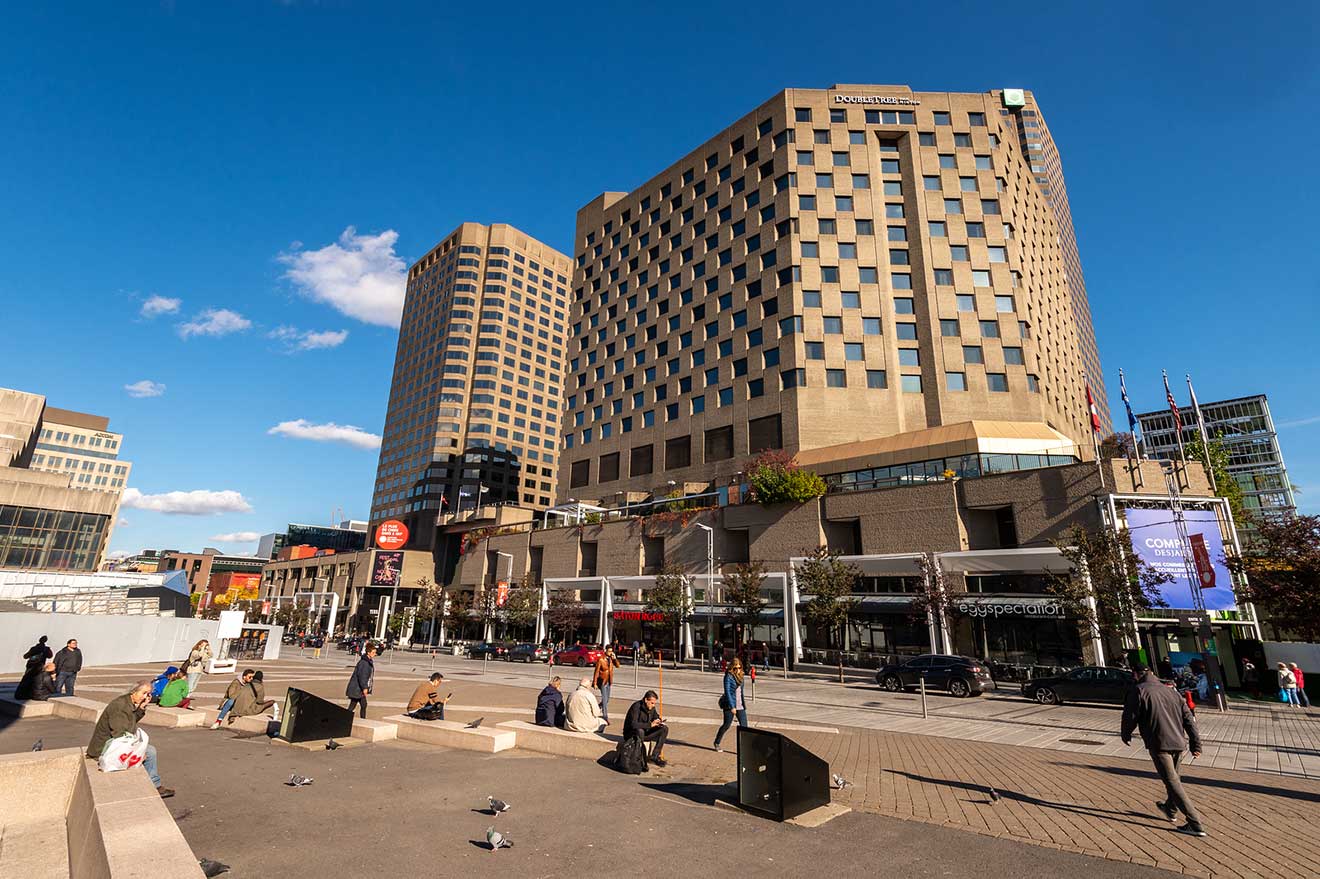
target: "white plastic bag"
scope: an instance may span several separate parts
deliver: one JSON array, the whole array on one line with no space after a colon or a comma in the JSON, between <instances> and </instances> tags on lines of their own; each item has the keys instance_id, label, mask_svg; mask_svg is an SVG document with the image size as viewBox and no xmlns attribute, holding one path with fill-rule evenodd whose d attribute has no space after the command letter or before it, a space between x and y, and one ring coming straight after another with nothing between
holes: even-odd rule
<instances>
[{"instance_id":1,"label":"white plastic bag","mask_svg":"<svg viewBox=\"0 0 1320 879\"><path fill-rule=\"evenodd\" d=\"M140 764L146 755L149 739L145 731L139 729L133 734L120 735L106 743L99 758L99 767L102 772L112 772L131 768Z\"/></svg>"}]
</instances>

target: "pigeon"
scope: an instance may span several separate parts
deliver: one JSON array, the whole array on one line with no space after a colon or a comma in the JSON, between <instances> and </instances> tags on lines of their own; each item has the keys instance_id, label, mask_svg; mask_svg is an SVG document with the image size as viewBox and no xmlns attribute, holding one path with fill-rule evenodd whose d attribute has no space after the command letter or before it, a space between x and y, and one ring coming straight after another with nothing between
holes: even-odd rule
<instances>
[{"instance_id":1,"label":"pigeon","mask_svg":"<svg viewBox=\"0 0 1320 879\"><path fill-rule=\"evenodd\" d=\"M491 851L493 852L505 847L512 848L514 843L505 835L495 830L493 826L488 828L486 835L486 839Z\"/></svg>"},{"instance_id":2,"label":"pigeon","mask_svg":"<svg viewBox=\"0 0 1320 879\"><path fill-rule=\"evenodd\" d=\"M332 738L327 741L325 748L327 750L334 750L343 746Z\"/></svg>"},{"instance_id":3,"label":"pigeon","mask_svg":"<svg viewBox=\"0 0 1320 879\"><path fill-rule=\"evenodd\" d=\"M509 811L510 806L508 803L493 797L488 797L489 808L493 813L498 814Z\"/></svg>"},{"instance_id":4,"label":"pigeon","mask_svg":"<svg viewBox=\"0 0 1320 879\"><path fill-rule=\"evenodd\" d=\"M833 789L842 790L853 785L852 783L837 773L831 776Z\"/></svg>"},{"instance_id":5,"label":"pigeon","mask_svg":"<svg viewBox=\"0 0 1320 879\"><path fill-rule=\"evenodd\" d=\"M44 746L43 740L40 738L35 741L31 747L31 751L35 752L39 752L43 750Z\"/></svg>"},{"instance_id":6,"label":"pigeon","mask_svg":"<svg viewBox=\"0 0 1320 879\"><path fill-rule=\"evenodd\" d=\"M995 788L991 787L987 790L992 803L997 803L1001 801L1001 796Z\"/></svg>"},{"instance_id":7,"label":"pigeon","mask_svg":"<svg viewBox=\"0 0 1320 879\"><path fill-rule=\"evenodd\" d=\"M290 778L286 785L295 787L308 785L313 783L313 779L308 777L302 776L295 773Z\"/></svg>"},{"instance_id":8,"label":"pigeon","mask_svg":"<svg viewBox=\"0 0 1320 879\"><path fill-rule=\"evenodd\" d=\"M484 717L480 717L466 724L465 727L467 729L475 729L481 726L482 722L484 721Z\"/></svg>"},{"instance_id":9,"label":"pigeon","mask_svg":"<svg viewBox=\"0 0 1320 879\"><path fill-rule=\"evenodd\" d=\"M199 865L205 877L211 879L229 871L229 866L217 861L203 858L199 860Z\"/></svg>"}]
</instances>

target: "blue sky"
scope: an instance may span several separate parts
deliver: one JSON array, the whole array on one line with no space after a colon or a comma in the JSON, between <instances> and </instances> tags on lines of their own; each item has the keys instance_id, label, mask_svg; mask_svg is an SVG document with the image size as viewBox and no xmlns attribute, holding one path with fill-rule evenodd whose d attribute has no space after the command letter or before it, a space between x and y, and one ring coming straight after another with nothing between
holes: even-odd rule
<instances>
[{"instance_id":1,"label":"blue sky","mask_svg":"<svg viewBox=\"0 0 1320 879\"><path fill-rule=\"evenodd\" d=\"M1320 512L1320 400L1316 397L1318 300L1311 210L1319 195L1310 165L1320 134L1313 98L1320 90L1316 6L1181 4L1015 9L947 2L920 12L847 1L804 12L801 4L669 4L664 18L684 24L658 40L651 6L461 7L444 3L15 4L0 35L0 242L0 385L45 393L53 404L108 415L134 465L133 497L112 546L252 549L241 537L295 521L326 522L335 508L366 518L395 342L390 316L401 269L462 220L509 222L562 250L571 250L575 210L605 189L630 189L783 87L825 87L837 82L910 84L916 90L976 91L1016 85L1034 90L1060 147L1115 418L1120 365L1138 410L1160 406L1160 369L1192 374L1203 400L1267 391L1303 508Z\"/></svg>"}]
</instances>

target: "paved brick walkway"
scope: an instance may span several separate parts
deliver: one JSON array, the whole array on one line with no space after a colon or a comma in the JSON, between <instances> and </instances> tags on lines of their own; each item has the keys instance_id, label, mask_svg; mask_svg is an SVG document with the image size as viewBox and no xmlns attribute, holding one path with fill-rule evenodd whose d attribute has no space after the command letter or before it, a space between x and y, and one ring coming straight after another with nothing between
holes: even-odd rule
<instances>
[{"instance_id":1,"label":"paved brick walkway","mask_svg":"<svg viewBox=\"0 0 1320 879\"><path fill-rule=\"evenodd\" d=\"M860 811L950 827L1001 838L1201 876L1264 877L1320 876L1320 783L1278 773L1230 771L1213 766L1212 751L1184 768L1185 785L1212 836L1202 840L1177 835L1153 806L1164 793L1144 752L1135 746L1113 755L1061 750L1060 734L1087 740L1099 735L1113 736L1118 713L1110 709L1043 709L1025 702L939 700L936 716L919 727L921 735L847 725L849 717L888 718L890 714L851 707L821 708L819 702L852 698L876 701L877 693L788 681L779 690L763 678L751 722L785 727L788 735L823 758L854 784L835 798ZM700 784L722 784L735 778L735 754L716 754L710 746L718 716L712 694L689 687L687 677L666 674L666 714L674 719L669 779ZM492 663L483 676L481 664L448 658L440 663L456 695L449 715L462 721L486 713L492 722L530 716L534 690L543 685L548 670ZM1248 708L1220 718L1201 716L1209 736L1241 736L1239 752L1266 752L1252 737L1266 737L1270 749L1279 747L1284 729L1303 747L1313 741L1315 721L1300 713L1275 722L1275 712ZM340 702L347 673L342 655L322 663L287 661L265 665L269 692L294 684ZM370 716L397 713L417 681L430 671L430 660L380 662ZM141 671L128 669L89 669L80 679L80 690L97 698L118 691ZM631 696L631 671L616 682L613 711L616 732ZM1042 747L971 740L989 730L1054 744ZM226 681L208 679L201 689L203 702L218 697ZM568 693L584 671L561 668ZM894 722L917 725L922 719L901 713ZM986 792L993 785L1003 797L992 805ZM938 735L927 732L931 723L942 724Z\"/></svg>"}]
</instances>

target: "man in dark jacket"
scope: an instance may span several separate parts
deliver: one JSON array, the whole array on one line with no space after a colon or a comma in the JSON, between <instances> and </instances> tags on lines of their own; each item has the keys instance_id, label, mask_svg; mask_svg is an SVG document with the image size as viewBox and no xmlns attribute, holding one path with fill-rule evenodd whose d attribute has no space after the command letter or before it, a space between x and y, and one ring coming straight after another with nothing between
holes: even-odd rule
<instances>
[{"instance_id":1,"label":"man in dark jacket","mask_svg":"<svg viewBox=\"0 0 1320 879\"><path fill-rule=\"evenodd\" d=\"M20 681L14 693L15 698L21 700L47 701L55 692L54 665L51 661L46 663L30 665Z\"/></svg>"},{"instance_id":2,"label":"man in dark jacket","mask_svg":"<svg viewBox=\"0 0 1320 879\"><path fill-rule=\"evenodd\" d=\"M349 700L349 711L353 710L356 703L359 707L359 716L365 720L367 713L367 697L371 692L374 676L374 658L379 650L374 642L369 642L366 646L347 685L346 694Z\"/></svg>"},{"instance_id":3,"label":"man in dark jacket","mask_svg":"<svg viewBox=\"0 0 1320 879\"><path fill-rule=\"evenodd\" d=\"M151 680L144 680L139 682L131 691L112 700L107 705L96 722L92 737L85 752L89 759L98 759L109 741L123 735L134 735L137 731L139 722L145 715L146 707L150 701ZM161 780L157 771L157 752L153 745L148 744L142 765L162 799L174 796L175 791L161 786Z\"/></svg>"},{"instance_id":4,"label":"man in dark jacket","mask_svg":"<svg viewBox=\"0 0 1320 879\"><path fill-rule=\"evenodd\" d=\"M661 754L668 735L668 729L656 709L659 694L649 689L642 699L634 703L627 712L623 732L625 738L641 738L644 743L648 741L654 742L654 747L649 761L664 767L667 762Z\"/></svg>"},{"instance_id":5,"label":"man in dark jacket","mask_svg":"<svg viewBox=\"0 0 1320 879\"><path fill-rule=\"evenodd\" d=\"M1194 718L1184 699L1173 689L1165 685L1143 665L1134 665L1133 675L1138 685L1128 691L1121 723L1121 737L1124 743L1130 745L1134 729L1139 731L1159 776L1166 787L1167 799L1156 805L1171 823L1180 810L1186 817L1188 823L1178 828L1179 832L1200 837L1207 835L1197 813L1188 800L1181 784L1178 768L1182 752L1187 748L1194 759L1201 754L1201 742Z\"/></svg>"},{"instance_id":6,"label":"man in dark jacket","mask_svg":"<svg viewBox=\"0 0 1320 879\"><path fill-rule=\"evenodd\" d=\"M542 726L551 726L564 728L566 720L565 708L561 691L561 679L558 675L551 679L549 683L538 695L535 716L535 724Z\"/></svg>"},{"instance_id":7,"label":"man in dark jacket","mask_svg":"<svg viewBox=\"0 0 1320 879\"><path fill-rule=\"evenodd\" d=\"M81 652L76 639L70 639L62 649L55 653L53 660L55 665L56 681L56 693L60 695L73 696L76 678L82 667L83 661Z\"/></svg>"},{"instance_id":8,"label":"man in dark jacket","mask_svg":"<svg viewBox=\"0 0 1320 879\"><path fill-rule=\"evenodd\" d=\"M48 636L44 635L39 638L37 643L30 648L23 656L28 668L43 666L52 656L52 650L47 646Z\"/></svg>"}]
</instances>

